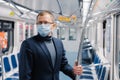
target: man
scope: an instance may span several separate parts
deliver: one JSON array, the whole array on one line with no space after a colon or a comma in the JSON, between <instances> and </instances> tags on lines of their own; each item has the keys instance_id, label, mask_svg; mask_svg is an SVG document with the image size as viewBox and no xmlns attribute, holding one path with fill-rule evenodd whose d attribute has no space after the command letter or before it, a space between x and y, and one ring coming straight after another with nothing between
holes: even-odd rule
<instances>
[{"instance_id":1,"label":"man","mask_svg":"<svg viewBox=\"0 0 120 80\"><path fill-rule=\"evenodd\" d=\"M59 71L61 71L72 78L73 79L75 79L75 75L78 74L79 76L82 72L82 68L79 64L79 66L75 65L73 69L70 65L69 65L67 60L65 56L65 51L62 43L59 39L52 37L52 32L55 28L54 17L52 13L48 11L42 11L42 12L38 14L37 19L37 29L38 33L37 35L30 38L24 41L23 42L21 46L20 52L19 67L19 72L20 80L59 80Z\"/></svg>"}]
</instances>

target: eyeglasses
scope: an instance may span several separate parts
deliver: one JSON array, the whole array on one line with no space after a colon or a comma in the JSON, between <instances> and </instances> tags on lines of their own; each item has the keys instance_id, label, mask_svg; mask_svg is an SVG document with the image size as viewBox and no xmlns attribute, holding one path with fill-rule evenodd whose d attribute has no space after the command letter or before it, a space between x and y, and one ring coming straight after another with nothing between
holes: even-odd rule
<instances>
[{"instance_id":1,"label":"eyeglasses","mask_svg":"<svg viewBox=\"0 0 120 80\"><path fill-rule=\"evenodd\" d=\"M39 21L41 22L37 22L37 24L53 24L55 22L51 22L43 21Z\"/></svg>"}]
</instances>

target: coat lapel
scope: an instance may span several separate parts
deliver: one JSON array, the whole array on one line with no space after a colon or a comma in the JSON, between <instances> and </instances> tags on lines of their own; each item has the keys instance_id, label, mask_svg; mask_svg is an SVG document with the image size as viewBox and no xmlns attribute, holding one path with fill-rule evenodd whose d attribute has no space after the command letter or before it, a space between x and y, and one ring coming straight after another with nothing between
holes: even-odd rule
<instances>
[{"instance_id":1,"label":"coat lapel","mask_svg":"<svg viewBox=\"0 0 120 80\"><path fill-rule=\"evenodd\" d=\"M57 47L61 45L59 45L57 40L53 38L53 42L55 47L56 53L56 55L55 66L53 67L57 68L56 65L57 67L57 63L59 63L59 62L60 58L59 60L60 56L59 54L60 52L60 47Z\"/></svg>"},{"instance_id":2,"label":"coat lapel","mask_svg":"<svg viewBox=\"0 0 120 80\"><path fill-rule=\"evenodd\" d=\"M43 51L47 57L48 61L49 62L51 67L53 68L53 67L50 54L44 42L41 42L40 45Z\"/></svg>"}]
</instances>

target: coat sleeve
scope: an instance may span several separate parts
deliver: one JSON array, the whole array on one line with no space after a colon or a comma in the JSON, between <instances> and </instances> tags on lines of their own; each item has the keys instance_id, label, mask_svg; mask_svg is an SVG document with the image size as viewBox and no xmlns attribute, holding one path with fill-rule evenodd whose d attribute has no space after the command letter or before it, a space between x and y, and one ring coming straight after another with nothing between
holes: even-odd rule
<instances>
[{"instance_id":1,"label":"coat sleeve","mask_svg":"<svg viewBox=\"0 0 120 80\"><path fill-rule=\"evenodd\" d=\"M61 67L61 71L65 74L72 78L74 80L75 80L75 74L73 73L73 69L68 63L68 61L66 57L65 56L65 51L62 43L63 50L62 52L62 56Z\"/></svg>"},{"instance_id":2,"label":"coat sleeve","mask_svg":"<svg viewBox=\"0 0 120 80\"><path fill-rule=\"evenodd\" d=\"M33 65L33 60L31 52L32 54L32 52L30 48L29 49L29 44L25 41L24 41L21 46L19 60L19 80L31 80L31 76L32 78L31 74Z\"/></svg>"}]
</instances>

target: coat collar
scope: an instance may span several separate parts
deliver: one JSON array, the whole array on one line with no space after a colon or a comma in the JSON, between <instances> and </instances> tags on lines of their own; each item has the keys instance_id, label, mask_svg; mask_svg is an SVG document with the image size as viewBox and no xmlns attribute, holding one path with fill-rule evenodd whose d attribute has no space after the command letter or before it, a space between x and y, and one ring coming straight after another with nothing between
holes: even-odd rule
<instances>
[{"instance_id":1,"label":"coat collar","mask_svg":"<svg viewBox=\"0 0 120 80\"><path fill-rule=\"evenodd\" d=\"M39 34L37 34L36 37L37 40L40 41L48 41L52 40L52 36L49 36L43 37Z\"/></svg>"}]
</instances>

